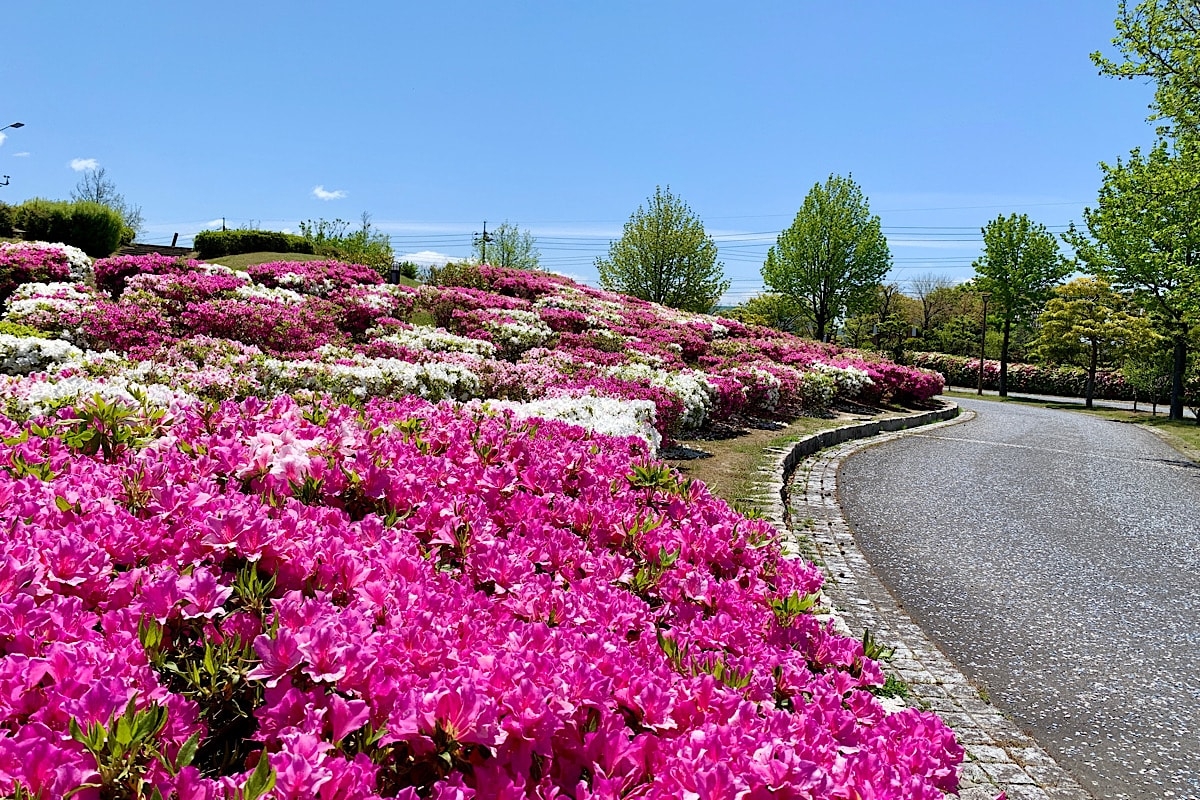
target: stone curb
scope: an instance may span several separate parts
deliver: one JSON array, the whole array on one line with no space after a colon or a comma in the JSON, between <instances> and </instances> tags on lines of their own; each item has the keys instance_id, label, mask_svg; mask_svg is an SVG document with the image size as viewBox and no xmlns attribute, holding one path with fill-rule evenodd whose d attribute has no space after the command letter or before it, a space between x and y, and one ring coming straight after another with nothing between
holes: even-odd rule
<instances>
[{"instance_id":1,"label":"stone curb","mask_svg":"<svg viewBox=\"0 0 1200 800\"><path fill-rule=\"evenodd\" d=\"M782 545L787 554L810 558L821 566L827 577L824 592L839 619L856 632L869 628L880 642L896 650L884 669L910 686L909 703L938 714L953 729L967 753L960 772L960 800L992 800L1003 790L1010 800L1092 800L1089 796L1040 746L999 712L904 612L870 567L842 514L837 497L837 475L841 462L855 451L906 435L913 427L938 428L973 419L972 411L959 416L957 404L939 410L840 427L804 438L788 448L769 448L775 457L761 501L767 508L767 517L784 535Z\"/></svg>"}]
</instances>

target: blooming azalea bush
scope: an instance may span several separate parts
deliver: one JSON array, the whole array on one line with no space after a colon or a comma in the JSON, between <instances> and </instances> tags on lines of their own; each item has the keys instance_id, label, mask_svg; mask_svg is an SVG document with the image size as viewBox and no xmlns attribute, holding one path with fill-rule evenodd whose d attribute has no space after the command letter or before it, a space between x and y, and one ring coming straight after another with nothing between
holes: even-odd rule
<instances>
[{"instance_id":1,"label":"blooming azalea bush","mask_svg":"<svg viewBox=\"0 0 1200 800\"><path fill-rule=\"evenodd\" d=\"M783 558L768 523L740 518L724 502L652 461L641 438L601 436L564 423L408 398L371 401L359 408L286 398L170 407L83 398L23 424L0 419L0 495L6 506L0 580L0 793L47 797L112 797L135 787L145 796L225 798L245 788L270 786L271 798L830 797L937 798L954 789L961 750L936 716L912 709L889 714L870 691L883 677L858 643L815 614L822 576L812 564Z\"/></svg>"},{"instance_id":2,"label":"blooming azalea bush","mask_svg":"<svg viewBox=\"0 0 1200 800\"><path fill-rule=\"evenodd\" d=\"M1008 367L1008 387L1010 391L1076 397L1084 397L1086 390L1087 370L1079 367L1042 365L1015 363ZM978 385L980 359L937 353L910 353L909 358L915 365L940 371L951 385L974 387ZM1119 370L1101 369L1096 372L1095 397L1100 399L1131 400L1135 398L1135 390L1124 378ZM987 358L984 362L984 389L998 389L1001 362Z\"/></svg>"}]
</instances>

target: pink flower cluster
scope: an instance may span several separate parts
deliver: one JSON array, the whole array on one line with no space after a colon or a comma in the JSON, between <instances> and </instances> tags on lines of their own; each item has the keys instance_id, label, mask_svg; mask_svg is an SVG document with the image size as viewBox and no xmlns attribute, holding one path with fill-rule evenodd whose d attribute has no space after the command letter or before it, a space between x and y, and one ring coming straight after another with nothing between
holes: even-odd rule
<instances>
[{"instance_id":1,"label":"pink flower cluster","mask_svg":"<svg viewBox=\"0 0 1200 800\"><path fill-rule=\"evenodd\" d=\"M70 277L70 264L67 254L62 251L47 247L33 247L7 244L0 248L0 303L7 299L17 287L24 283L33 282L51 282L64 281Z\"/></svg>"},{"instance_id":2,"label":"pink flower cluster","mask_svg":"<svg viewBox=\"0 0 1200 800\"><path fill-rule=\"evenodd\" d=\"M571 426L404 398L352 407L283 398L180 408L172 421L126 417L88 406L62 410L48 425L23 427L0 417L0 501L9 511L0 523L0 795L25 791L44 798L118 796L110 782L125 779L186 800L228 797L265 758L276 779L273 798L859 798L937 800L954 789L961 750L938 717L912 709L888 715L869 690L882 676L857 641L841 637L806 608L822 579L814 565L782 557L768 523L742 518L705 489L648 460L641 440L598 437ZM117 776L94 734L135 715L159 719ZM147 445L92 449L73 432L82 419L106 441L129 442L123 430L135 427Z\"/></svg>"}]
</instances>

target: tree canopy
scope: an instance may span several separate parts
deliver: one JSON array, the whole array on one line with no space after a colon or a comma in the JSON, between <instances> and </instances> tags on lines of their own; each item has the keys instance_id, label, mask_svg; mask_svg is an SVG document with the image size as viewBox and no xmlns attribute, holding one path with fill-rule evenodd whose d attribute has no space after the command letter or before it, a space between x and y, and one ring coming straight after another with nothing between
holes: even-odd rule
<instances>
[{"instance_id":1,"label":"tree canopy","mask_svg":"<svg viewBox=\"0 0 1200 800\"><path fill-rule=\"evenodd\" d=\"M1183 386L1190 332L1200 319L1200 228L1195 224L1200 217L1200 153L1185 141L1174 147L1163 140L1146 155L1135 149L1126 161L1101 165L1105 176L1096 207L1085 209L1086 234L1072 225L1065 237L1091 273L1104 276L1118 289L1129 290L1174 347L1174 365L1172 370L1171 417L1183 419Z\"/></svg>"},{"instance_id":2,"label":"tree canopy","mask_svg":"<svg viewBox=\"0 0 1200 800\"><path fill-rule=\"evenodd\" d=\"M1132 5L1126 0L1120 0L1116 22L1117 34L1112 41L1124 57L1122 61L1112 61L1097 51L1090 56L1103 74L1125 79L1150 78L1156 83L1155 99L1152 105L1150 118L1164 123L1159 132L1194 135L1200 132L1200 6L1190 0L1143 0Z\"/></svg>"},{"instance_id":3,"label":"tree canopy","mask_svg":"<svg viewBox=\"0 0 1200 800\"><path fill-rule=\"evenodd\" d=\"M683 310L704 313L709 312L730 284L723 276L723 265L717 261L717 247L700 220L683 201L672 194L669 188L656 187L655 193L648 201L648 207L639 206L625 226L622 238L611 243L607 258L597 258L595 262L603 288Z\"/></svg>"},{"instance_id":4,"label":"tree canopy","mask_svg":"<svg viewBox=\"0 0 1200 800\"><path fill-rule=\"evenodd\" d=\"M770 248L761 272L764 282L770 290L785 296L804 309L816 338L824 341L832 331L834 323L847 310L869 302L891 265L891 257L878 217L870 214L866 198L851 178L831 175L824 184L815 184L806 197L791 226L780 234L775 245Z\"/></svg>"},{"instance_id":5,"label":"tree canopy","mask_svg":"<svg viewBox=\"0 0 1200 800\"><path fill-rule=\"evenodd\" d=\"M488 233L488 239L486 243L482 238L476 239L474 256L480 261L496 266L527 270L535 270L540 268L540 253L535 244L534 238L530 232L506 221L493 231Z\"/></svg>"},{"instance_id":6,"label":"tree canopy","mask_svg":"<svg viewBox=\"0 0 1200 800\"><path fill-rule=\"evenodd\" d=\"M973 263L977 276L976 282L980 289L991 294L991 304L1001 321L1001 338L999 392L1001 396L1007 396L1007 371L1010 347L1014 326L1031 322L1048 298L1053 287L1073 271L1072 264L1060 254L1057 240L1044 225L1032 222L1025 214L1000 215L983 227L984 254Z\"/></svg>"},{"instance_id":7,"label":"tree canopy","mask_svg":"<svg viewBox=\"0 0 1200 800\"><path fill-rule=\"evenodd\" d=\"M112 209L120 215L127 230L121 239L125 243L132 242L144 230L144 220L141 207L127 202L122 194L117 191L114 181L108 177L106 169L102 166L95 169L85 170L70 195L73 201L94 202Z\"/></svg>"}]
</instances>

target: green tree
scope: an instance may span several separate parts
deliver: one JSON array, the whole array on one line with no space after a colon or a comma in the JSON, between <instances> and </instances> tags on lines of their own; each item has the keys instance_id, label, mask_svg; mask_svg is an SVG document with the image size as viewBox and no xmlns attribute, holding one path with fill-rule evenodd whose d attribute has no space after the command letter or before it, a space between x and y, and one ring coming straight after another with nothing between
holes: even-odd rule
<instances>
[{"instance_id":1,"label":"green tree","mask_svg":"<svg viewBox=\"0 0 1200 800\"><path fill-rule=\"evenodd\" d=\"M1172 344L1173 354L1170 411L1171 419L1183 419L1184 381L1188 363L1189 336L1200 315L1200 211L1200 153L1184 140L1175 148L1162 141L1145 157L1136 148L1125 162L1101 166L1105 176L1096 208L1086 208L1084 213L1087 235L1072 225L1065 237L1089 272L1106 277L1116 289L1132 291L1134 300L1149 313L1157 328Z\"/></svg>"},{"instance_id":2,"label":"green tree","mask_svg":"<svg viewBox=\"0 0 1200 800\"><path fill-rule=\"evenodd\" d=\"M999 395L1007 396L1007 372L1014 329L1032 321L1048 298L1053 287L1073 271L1072 264L1060 255L1057 240L1043 225L1033 223L1026 214L999 216L983 228L984 254L972 264L977 274L976 283L980 289L991 293L991 305L1001 324Z\"/></svg>"},{"instance_id":3,"label":"green tree","mask_svg":"<svg viewBox=\"0 0 1200 800\"><path fill-rule=\"evenodd\" d=\"M639 207L625 225L622 238L611 243L607 258L597 258L595 262L602 287L679 309L703 313L709 312L730 284L723 276L723 265L717 261L717 248L711 237L706 235L702 222L683 201L671 194L670 189L657 187L654 196L648 199L648 208Z\"/></svg>"},{"instance_id":4,"label":"green tree","mask_svg":"<svg viewBox=\"0 0 1200 800\"><path fill-rule=\"evenodd\" d=\"M1112 41L1124 57L1122 61L1113 61L1096 52L1090 56L1103 74L1126 79L1150 78L1157 85L1149 119L1163 122L1160 134L1194 135L1200 131L1200 34L1200 5L1184 0L1143 0L1132 5L1125 0L1120 1L1115 25L1117 34Z\"/></svg>"},{"instance_id":5,"label":"green tree","mask_svg":"<svg viewBox=\"0 0 1200 800\"><path fill-rule=\"evenodd\" d=\"M1112 289L1103 277L1080 277L1055 289L1039 318L1040 331L1037 350L1049 361L1076 363L1082 361L1088 372L1085 394L1085 407L1093 407L1096 372L1102 357L1110 363L1130 341L1142 337L1139 328L1148 326L1145 318L1131 315L1125 310L1126 299Z\"/></svg>"},{"instance_id":6,"label":"green tree","mask_svg":"<svg viewBox=\"0 0 1200 800\"><path fill-rule=\"evenodd\" d=\"M804 311L784 295L767 292L751 298L722 315L749 324L757 324L791 333L797 333L804 329L806 322Z\"/></svg>"},{"instance_id":7,"label":"green tree","mask_svg":"<svg viewBox=\"0 0 1200 800\"><path fill-rule=\"evenodd\" d=\"M365 211L360 215L360 227L355 230L350 230L350 223L340 219L331 221L323 219L299 222L300 235L311 244L314 253L339 260L371 266L385 275L395 259L389 236L373 226L371 215Z\"/></svg>"},{"instance_id":8,"label":"green tree","mask_svg":"<svg viewBox=\"0 0 1200 800\"><path fill-rule=\"evenodd\" d=\"M768 252L762 271L764 283L772 291L786 296L805 310L817 339L825 341L837 321L847 309L853 311L870 300L890 267L891 258L878 216L870 215L867 200L852 179L831 175L824 184L815 184L806 197L791 226L782 232Z\"/></svg>"},{"instance_id":9,"label":"green tree","mask_svg":"<svg viewBox=\"0 0 1200 800\"><path fill-rule=\"evenodd\" d=\"M128 244L144 231L144 220L141 207L127 202L122 194L117 191L115 184L107 175L106 168L99 167L84 171L71 194L71 200L99 203L116 211L121 217L127 230L122 237L122 242Z\"/></svg>"},{"instance_id":10,"label":"green tree","mask_svg":"<svg viewBox=\"0 0 1200 800\"><path fill-rule=\"evenodd\" d=\"M506 221L493 231L488 233L488 242L484 242L481 237L475 241L475 259L494 266L526 270L536 270L540 268L540 253L536 247L534 238L530 232Z\"/></svg>"}]
</instances>

